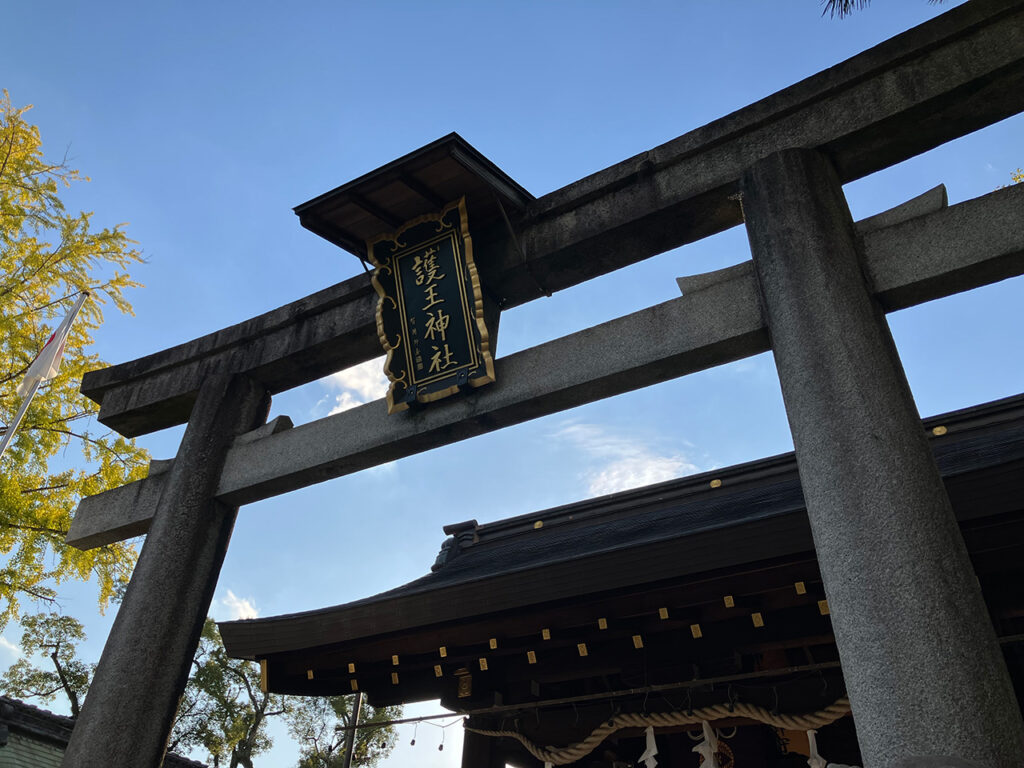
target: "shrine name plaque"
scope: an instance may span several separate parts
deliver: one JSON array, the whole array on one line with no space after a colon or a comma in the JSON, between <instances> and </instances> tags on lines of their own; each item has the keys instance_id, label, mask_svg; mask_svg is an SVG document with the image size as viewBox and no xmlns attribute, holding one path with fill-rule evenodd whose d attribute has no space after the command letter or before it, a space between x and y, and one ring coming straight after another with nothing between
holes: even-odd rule
<instances>
[{"instance_id":1,"label":"shrine name plaque","mask_svg":"<svg viewBox=\"0 0 1024 768\"><path fill-rule=\"evenodd\" d=\"M428 403L455 393L466 387L477 387L494 381L494 370L479 278L474 262L464 198L445 206L440 213L413 219L394 232L367 241L367 254L375 269L372 280L379 297L376 316L378 334L386 353L385 372L390 382L387 396L388 414L406 410L413 402Z\"/></svg>"}]
</instances>

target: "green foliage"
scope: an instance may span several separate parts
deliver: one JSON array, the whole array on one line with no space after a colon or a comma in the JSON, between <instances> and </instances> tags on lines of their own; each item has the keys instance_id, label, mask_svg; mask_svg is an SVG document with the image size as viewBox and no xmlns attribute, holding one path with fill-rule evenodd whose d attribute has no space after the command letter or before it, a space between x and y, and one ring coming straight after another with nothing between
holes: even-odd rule
<instances>
[{"instance_id":1,"label":"green foliage","mask_svg":"<svg viewBox=\"0 0 1024 768\"><path fill-rule=\"evenodd\" d=\"M843 18L853 13L854 10L861 10L865 8L870 4L870 0L822 0L823 10L823 15L827 13L834 18L837 16Z\"/></svg>"},{"instance_id":2,"label":"green foliage","mask_svg":"<svg viewBox=\"0 0 1024 768\"><path fill-rule=\"evenodd\" d=\"M19 698L37 698L44 702L51 702L58 693L62 693L68 698L73 718L78 716L82 700L87 692L95 667L84 663L76 658L76 643L86 639L82 624L74 618L51 613L22 616L21 623L23 630L21 645L23 655L0 679L4 692ZM38 656L49 657L53 669L34 666L31 659Z\"/></svg>"},{"instance_id":3,"label":"green foliage","mask_svg":"<svg viewBox=\"0 0 1024 768\"><path fill-rule=\"evenodd\" d=\"M13 108L6 90L0 99L0 422L9 425L21 402L15 391L24 373L81 290L88 289L93 293L72 329L60 374L37 393L17 436L0 463L0 569L0 629L19 612L19 598L54 599L56 586L65 580L97 578L100 607L104 607L130 573L136 557L133 545L117 544L82 553L63 544L78 499L143 477L149 456L132 442L110 433L92 434L87 427L98 408L77 391L82 374L104 364L87 350L102 319L101 303L110 302L119 312L132 312L123 291L136 285L124 270L142 258L120 226L95 229L89 212L69 213L58 196L62 188L86 179L64 162L54 163L44 159L38 128L25 121L27 108Z\"/></svg>"},{"instance_id":4,"label":"green foliage","mask_svg":"<svg viewBox=\"0 0 1024 768\"><path fill-rule=\"evenodd\" d=\"M205 622L200 642L193 661L193 670L181 702L169 745L171 752L201 748L206 750L215 766L226 764L233 768L240 766L252 768L252 758L273 746L266 727L268 719L284 713L283 698L260 691L260 670L253 662L228 658L214 620L208 618Z\"/></svg>"},{"instance_id":5,"label":"green foliage","mask_svg":"<svg viewBox=\"0 0 1024 768\"><path fill-rule=\"evenodd\" d=\"M193 662L193 670L183 694L167 750L182 754L192 750L205 750L212 765L233 768L254 768L253 759L273 746L266 726L273 717L287 716L290 730L300 742L299 768L336 768L341 765L345 733L335 727L351 723L351 697L315 698L284 697L261 692L259 667L252 662L228 658L214 620L207 618ZM48 703L63 693L70 705L72 716L77 718L97 665L84 663L76 657L76 643L87 639L80 621L54 613L21 616L23 656L0 678L0 690L9 695ZM393 726L358 730L353 766L373 766L390 754L398 735ZM364 705L361 722L370 724L401 717L401 707L375 709ZM42 657L50 659L41 666L32 663Z\"/></svg>"},{"instance_id":6,"label":"green foliage","mask_svg":"<svg viewBox=\"0 0 1024 768\"><path fill-rule=\"evenodd\" d=\"M822 15L827 14L834 18L836 17L843 18L850 15L856 10L862 10L866 8L870 5L870 0L822 0L823 10ZM929 4L939 4L943 0L928 0Z\"/></svg>"},{"instance_id":7,"label":"green foliage","mask_svg":"<svg viewBox=\"0 0 1024 768\"><path fill-rule=\"evenodd\" d=\"M1017 184L1024 183L1024 169L1019 168L1011 171L1011 182L1007 185L1000 185L997 189L1004 189Z\"/></svg>"},{"instance_id":8,"label":"green foliage","mask_svg":"<svg viewBox=\"0 0 1024 768\"><path fill-rule=\"evenodd\" d=\"M305 697L292 699L286 716L291 734L300 743L299 768L342 768L346 731L337 729L352 725L355 696L336 696L332 697ZM397 729L392 725L375 728L361 728L357 730L352 765L370 767L376 765L390 754L397 741ZM402 707L388 707L374 708L364 703L360 717L360 724L367 725L389 721L401 717Z\"/></svg>"}]
</instances>

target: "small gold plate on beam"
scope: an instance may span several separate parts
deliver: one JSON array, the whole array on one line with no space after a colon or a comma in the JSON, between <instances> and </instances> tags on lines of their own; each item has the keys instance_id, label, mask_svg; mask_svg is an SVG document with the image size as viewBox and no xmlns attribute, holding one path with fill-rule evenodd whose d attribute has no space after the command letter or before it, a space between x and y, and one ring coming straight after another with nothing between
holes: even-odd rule
<instances>
[{"instance_id":1,"label":"small gold plate on beam","mask_svg":"<svg viewBox=\"0 0 1024 768\"><path fill-rule=\"evenodd\" d=\"M472 694L472 677L467 668L460 668L455 671L457 682L457 698L469 698Z\"/></svg>"},{"instance_id":2,"label":"small gold plate on beam","mask_svg":"<svg viewBox=\"0 0 1024 768\"><path fill-rule=\"evenodd\" d=\"M359 687L358 682L356 679L352 679L351 681L350 679L350 685L351 691L355 692L359 690Z\"/></svg>"},{"instance_id":3,"label":"small gold plate on beam","mask_svg":"<svg viewBox=\"0 0 1024 768\"><path fill-rule=\"evenodd\" d=\"M799 581L794 584L796 594L800 595L804 595L807 591L806 587L805 582Z\"/></svg>"},{"instance_id":4,"label":"small gold plate on beam","mask_svg":"<svg viewBox=\"0 0 1024 768\"><path fill-rule=\"evenodd\" d=\"M434 671L435 677L440 678L443 674L441 665L434 665Z\"/></svg>"},{"instance_id":5,"label":"small gold plate on beam","mask_svg":"<svg viewBox=\"0 0 1024 768\"><path fill-rule=\"evenodd\" d=\"M535 651L531 650L527 652L527 658L528 664L536 664L536 660L537 662Z\"/></svg>"},{"instance_id":6,"label":"small gold plate on beam","mask_svg":"<svg viewBox=\"0 0 1024 768\"><path fill-rule=\"evenodd\" d=\"M735 603L733 595L725 595L723 599L724 604L726 608L731 608L735 607Z\"/></svg>"},{"instance_id":7,"label":"small gold plate on beam","mask_svg":"<svg viewBox=\"0 0 1024 768\"><path fill-rule=\"evenodd\" d=\"M488 671L488 662L486 658L481 657L479 660L479 667L481 671Z\"/></svg>"},{"instance_id":8,"label":"small gold plate on beam","mask_svg":"<svg viewBox=\"0 0 1024 768\"><path fill-rule=\"evenodd\" d=\"M701 627L699 623L691 624L690 628L693 639L699 639L703 636Z\"/></svg>"},{"instance_id":9,"label":"small gold plate on beam","mask_svg":"<svg viewBox=\"0 0 1024 768\"><path fill-rule=\"evenodd\" d=\"M607 618L598 618L598 628L601 630L606 630L608 627Z\"/></svg>"},{"instance_id":10,"label":"small gold plate on beam","mask_svg":"<svg viewBox=\"0 0 1024 768\"><path fill-rule=\"evenodd\" d=\"M587 644L583 643L578 643L577 648L578 652L581 657L586 657L588 654Z\"/></svg>"},{"instance_id":11,"label":"small gold plate on beam","mask_svg":"<svg viewBox=\"0 0 1024 768\"><path fill-rule=\"evenodd\" d=\"M818 601L818 607L820 615L830 615L830 609L829 604L827 598L822 600Z\"/></svg>"},{"instance_id":12,"label":"small gold plate on beam","mask_svg":"<svg viewBox=\"0 0 1024 768\"><path fill-rule=\"evenodd\" d=\"M633 645L635 649L641 649L644 647L643 640L641 635L637 634L632 636Z\"/></svg>"},{"instance_id":13,"label":"small gold plate on beam","mask_svg":"<svg viewBox=\"0 0 1024 768\"><path fill-rule=\"evenodd\" d=\"M751 614L752 623L755 628L760 628L766 626L762 614L759 612L755 612Z\"/></svg>"}]
</instances>

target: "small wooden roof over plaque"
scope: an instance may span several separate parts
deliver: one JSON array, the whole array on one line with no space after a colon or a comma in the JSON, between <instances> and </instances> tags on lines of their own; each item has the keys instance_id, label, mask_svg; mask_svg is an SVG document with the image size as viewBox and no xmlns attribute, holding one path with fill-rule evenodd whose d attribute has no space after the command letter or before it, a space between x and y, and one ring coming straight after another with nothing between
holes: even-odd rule
<instances>
[{"instance_id":1,"label":"small wooden roof over plaque","mask_svg":"<svg viewBox=\"0 0 1024 768\"><path fill-rule=\"evenodd\" d=\"M366 240L382 233L398 229L402 224L422 215L439 211L446 204L465 195L472 226L500 218L501 214L495 196L509 214L525 209L535 198L455 132L294 208L302 226L362 259L366 259Z\"/></svg>"}]
</instances>

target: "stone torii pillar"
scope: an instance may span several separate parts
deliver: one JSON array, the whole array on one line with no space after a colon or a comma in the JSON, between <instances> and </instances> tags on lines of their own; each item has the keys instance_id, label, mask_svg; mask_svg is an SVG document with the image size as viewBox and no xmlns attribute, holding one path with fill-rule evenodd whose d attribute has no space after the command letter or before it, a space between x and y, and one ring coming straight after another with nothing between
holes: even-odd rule
<instances>
[{"instance_id":1,"label":"stone torii pillar","mask_svg":"<svg viewBox=\"0 0 1024 768\"><path fill-rule=\"evenodd\" d=\"M224 460L235 436L260 426L268 415L270 398L263 386L242 375L214 374L204 380L128 588L103 651L93 682L61 764L68 768L152 768L161 765L174 718L228 545L238 509L213 499Z\"/></svg>"},{"instance_id":2,"label":"stone torii pillar","mask_svg":"<svg viewBox=\"0 0 1024 768\"><path fill-rule=\"evenodd\" d=\"M817 553L865 766L887 768L905 759L929 755L967 759L990 768L1019 768L1024 750L1024 727L997 639L883 313L873 297L861 265L860 247L836 171L824 153L789 149L761 160L745 173L742 183L745 218Z\"/></svg>"}]
</instances>

